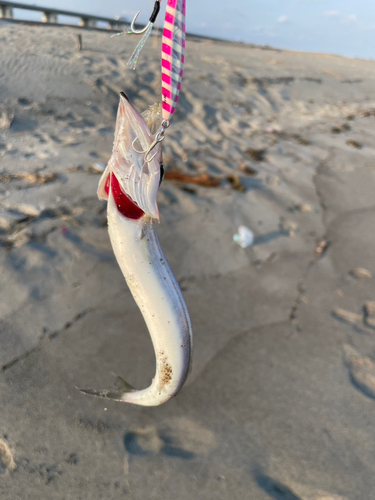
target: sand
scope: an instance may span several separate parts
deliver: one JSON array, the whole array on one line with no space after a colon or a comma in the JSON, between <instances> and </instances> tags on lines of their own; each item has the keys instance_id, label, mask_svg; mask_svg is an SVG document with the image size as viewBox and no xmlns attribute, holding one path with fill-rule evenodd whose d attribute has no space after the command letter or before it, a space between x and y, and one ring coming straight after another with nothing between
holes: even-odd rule
<instances>
[{"instance_id":1,"label":"sand","mask_svg":"<svg viewBox=\"0 0 375 500\"><path fill-rule=\"evenodd\" d=\"M152 40L142 55L136 73L125 67L135 41L101 32L83 31L83 51L76 50L77 29L0 25L0 240L1 277L0 380L0 497L5 500L26 499L239 500L361 500L373 498L375 487L375 331L369 303L375 301L375 156L375 63L319 54L307 54L195 39L189 41L183 89L175 119L163 146L166 169L185 175L221 178L217 188L164 180L159 195L161 223L157 230L164 250L186 298L194 329L194 361L191 376L178 396L159 408L142 408L83 396L74 386L110 387L117 373L139 389L148 386L156 363L147 330L114 258L106 229L106 205L95 197L99 177L95 163L105 164L110 156L119 91L123 90L141 111L159 98L159 50ZM249 227L255 235L254 246L243 249L232 240L240 224Z\"/></svg>"}]
</instances>

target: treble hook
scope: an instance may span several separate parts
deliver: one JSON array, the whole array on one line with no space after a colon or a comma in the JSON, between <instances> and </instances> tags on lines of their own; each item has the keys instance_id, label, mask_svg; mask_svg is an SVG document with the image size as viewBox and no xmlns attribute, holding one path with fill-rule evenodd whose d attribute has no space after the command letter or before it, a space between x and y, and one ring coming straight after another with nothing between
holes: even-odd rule
<instances>
[{"instance_id":1,"label":"treble hook","mask_svg":"<svg viewBox=\"0 0 375 500\"><path fill-rule=\"evenodd\" d=\"M165 137L163 133L161 131L158 135L157 133L156 139L154 141L147 150L142 151L135 148L135 143L138 139L138 137L133 140L132 142L132 146L134 151L139 154L145 154L144 159L146 163L150 163L156 156L158 154L158 150L151 158L148 158L148 156L151 152L159 143L163 141Z\"/></svg>"},{"instance_id":2,"label":"treble hook","mask_svg":"<svg viewBox=\"0 0 375 500\"><path fill-rule=\"evenodd\" d=\"M156 156L158 154L158 150L151 158L148 158L148 156L155 147L164 140L165 136L165 131L169 126L169 121L164 119L161 125L161 131L157 133L157 134L154 141L147 150L140 151L135 148L135 142L139 140L137 136L132 142L132 146L134 151L139 154L144 154L144 159L146 163L150 163Z\"/></svg>"},{"instance_id":3,"label":"treble hook","mask_svg":"<svg viewBox=\"0 0 375 500\"><path fill-rule=\"evenodd\" d=\"M137 30L136 30L134 26L137 19L141 11L141 10L138 11L131 22L130 29L128 32L130 35L130 33L137 34L141 34L147 31L151 25L152 26L155 23L157 16L160 10L160 0L156 0L155 2L154 9L152 13L148 23L143 29Z\"/></svg>"}]
</instances>

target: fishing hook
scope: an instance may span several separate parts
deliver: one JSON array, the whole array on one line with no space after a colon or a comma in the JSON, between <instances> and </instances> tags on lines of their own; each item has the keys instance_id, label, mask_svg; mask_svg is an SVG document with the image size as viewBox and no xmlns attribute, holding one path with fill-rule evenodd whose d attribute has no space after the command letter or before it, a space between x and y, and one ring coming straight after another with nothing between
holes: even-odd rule
<instances>
[{"instance_id":1,"label":"fishing hook","mask_svg":"<svg viewBox=\"0 0 375 500\"><path fill-rule=\"evenodd\" d=\"M158 152L154 153L152 157L150 158L148 157L152 150L160 143L164 140L165 136L165 131L169 126L169 121L165 120L164 119L161 125L161 131L157 133L157 134L154 141L153 142L147 150L138 150L135 148L135 144L138 139L138 137L135 138L132 142L132 146L134 151L139 154L145 154L144 159L146 163L150 163L156 156Z\"/></svg>"},{"instance_id":2,"label":"fishing hook","mask_svg":"<svg viewBox=\"0 0 375 500\"><path fill-rule=\"evenodd\" d=\"M130 29L128 32L130 35L130 33L137 34L141 34L147 31L149 27L153 25L155 22L158 14L160 10L160 0L156 0L154 5L154 9L152 13L148 23L143 29L137 30L136 30L134 26L137 19L141 11L141 10L138 11L131 22Z\"/></svg>"}]
</instances>

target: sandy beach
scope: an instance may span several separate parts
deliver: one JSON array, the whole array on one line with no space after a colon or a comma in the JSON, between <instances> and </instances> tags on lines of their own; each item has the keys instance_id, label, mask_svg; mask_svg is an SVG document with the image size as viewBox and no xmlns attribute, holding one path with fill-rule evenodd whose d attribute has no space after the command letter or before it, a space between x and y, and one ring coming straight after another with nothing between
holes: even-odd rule
<instances>
[{"instance_id":1,"label":"sandy beach","mask_svg":"<svg viewBox=\"0 0 375 500\"><path fill-rule=\"evenodd\" d=\"M148 409L82 395L75 387L110 387L118 374L137 388L147 387L155 373L155 358L147 329L115 260L108 236L105 203L95 196L101 168L110 158L119 92L123 90L141 112L160 98L160 40L150 40L134 72L125 65L137 41L126 37L111 37L107 32L83 31L83 51L76 50L77 29L1 24L0 29L0 288L0 496L2 500L113 500L371 500L375 494L375 62L329 55L292 52L195 38L188 41L183 88L176 115L162 147L168 178L162 182L158 199L161 223L156 228L164 251L189 307L194 333L193 369L183 390L166 405ZM250 228L255 238L253 247L243 249L232 240L240 224ZM185 182L169 180L180 173Z\"/></svg>"}]
</instances>

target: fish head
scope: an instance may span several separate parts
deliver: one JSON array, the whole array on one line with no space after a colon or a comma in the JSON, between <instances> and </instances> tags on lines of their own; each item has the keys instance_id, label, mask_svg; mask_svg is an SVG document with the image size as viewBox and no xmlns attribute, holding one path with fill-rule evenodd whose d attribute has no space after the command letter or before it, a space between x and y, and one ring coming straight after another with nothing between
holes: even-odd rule
<instances>
[{"instance_id":1,"label":"fish head","mask_svg":"<svg viewBox=\"0 0 375 500\"><path fill-rule=\"evenodd\" d=\"M115 134L112 154L105 171L99 184L98 193L99 198L108 199L105 187L109 175L114 174L123 192L146 214L153 218L159 219L159 215L156 198L160 183L161 143L156 144L150 153L146 153L155 141L155 135L161 124L161 117L160 106L154 105L145 112L144 117L131 105L126 95L121 92L117 116Z\"/></svg>"}]
</instances>

